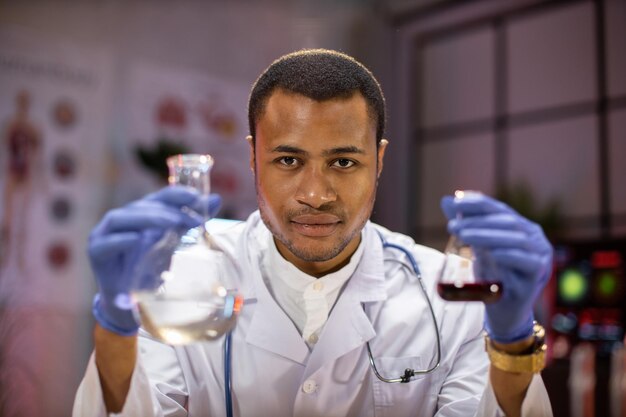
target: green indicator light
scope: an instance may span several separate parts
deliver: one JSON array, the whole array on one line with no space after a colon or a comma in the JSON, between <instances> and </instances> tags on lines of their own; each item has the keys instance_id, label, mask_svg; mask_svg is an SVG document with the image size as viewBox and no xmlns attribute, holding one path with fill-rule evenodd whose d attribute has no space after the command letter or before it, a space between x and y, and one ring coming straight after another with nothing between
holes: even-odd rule
<instances>
[{"instance_id":1,"label":"green indicator light","mask_svg":"<svg viewBox=\"0 0 626 417\"><path fill-rule=\"evenodd\" d=\"M617 288L617 278L612 272L603 272L600 276L598 280L597 286L599 293L605 296L610 296L614 294Z\"/></svg>"},{"instance_id":2,"label":"green indicator light","mask_svg":"<svg viewBox=\"0 0 626 417\"><path fill-rule=\"evenodd\" d=\"M567 269L562 274L559 283L559 293L564 300L572 302L579 301L585 294L587 290L587 281L581 272L575 269Z\"/></svg>"}]
</instances>

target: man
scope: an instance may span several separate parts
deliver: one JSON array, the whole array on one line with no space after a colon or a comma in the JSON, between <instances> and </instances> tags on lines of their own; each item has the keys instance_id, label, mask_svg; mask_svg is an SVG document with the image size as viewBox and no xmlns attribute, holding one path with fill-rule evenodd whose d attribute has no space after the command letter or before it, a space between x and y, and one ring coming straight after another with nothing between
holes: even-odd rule
<instances>
[{"instance_id":1,"label":"man","mask_svg":"<svg viewBox=\"0 0 626 417\"><path fill-rule=\"evenodd\" d=\"M384 100L379 85L368 70L348 56L327 50L310 50L290 54L276 61L260 76L252 90L249 105L251 165L255 178L259 209L246 222L215 236L239 261L244 276L233 277L244 297L245 303L232 336L232 364L224 370L223 340L173 347L136 335L138 327L131 310L114 304L115 296L131 291L129 270L164 230L198 225L193 213L180 207L194 207L199 197L189 190L171 187L108 214L90 236L90 256L100 289L95 302L95 352L76 398L74 415L104 415L105 410L129 415L225 415L225 372L232 372L232 403L234 415L259 416L489 415L545 415L552 413L536 364L542 349L533 333L532 306L550 274L551 248L540 229L501 203L484 196L461 199L444 198L442 205L450 221L449 230L477 249L479 267L487 256L494 261L505 290L502 299L484 309L482 303L445 303L434 292L443 257L439 252L415 244L411 239L369 222L387 143L383 137L385 117ZM437 332L415 271L402 266L408 256L390 245L403 247L417 262L441 334L441 360L432 372L414 375L409 383L386 383L375 376L368 362L368 348L382 377L395 378L409 368L422 371L436 366ZM484 318L493 364L489 364L482 335ZM492 267L481 269L484 279L496 278Z\"/></svg>"}]
</instances>

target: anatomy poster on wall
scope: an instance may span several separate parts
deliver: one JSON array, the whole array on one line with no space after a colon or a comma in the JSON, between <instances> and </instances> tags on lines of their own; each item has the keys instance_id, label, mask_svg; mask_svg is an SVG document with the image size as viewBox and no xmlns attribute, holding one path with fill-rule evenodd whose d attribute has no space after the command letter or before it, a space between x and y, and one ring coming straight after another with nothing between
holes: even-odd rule
<instances>
[{"instance_id":1,"label":"anatomy poster on wall","mask_svg":"<svg viewBox=\"0 0 626 417\"><path fill-rule=\"evenodd\" d=\"M211 174L212 191L220 194L224 198L220 217L239 219L245 219L256 207L253 178L249 166L249 147L245 139L248 132L246 111L249 85L226 80L203 73L186 70L170 69L146 63L137 63L130 69L129 100L128 142L124 153L133 159L127 162L125 169L133 173L133 178L142 177L146 180L141 184L135 183L141 190L125 190L139 195L164 183L165 176L163 161L159 157L168 152L210 153L215 161Z\"/></svg>"},{"instance_id":2,"label":"anatomy poster on wall","mask_svg":"<svg viewBox=\"0 0 626 417\"><path fill-rule=\"evenodd\" d=\"M108 101L105 77L108 61L106 55L89 48L72 47L65 43L54 45L47 38L21 32L3 30L0 45L0 155L0 193L0 285L18 285L20 290L14 297L24 297L28 303L46 304L60 304L66 307L84 293L83 276L87 268L84 252L86 234L102 212L99 186L106 161ZM49 274L57 274L55 280L48 279ZM80 275L81 282L70 282Z\"/></svg>"},{"instance_id":3,"label":"anatomy poster on wall","mask_svg":"<svg viewBox=\"0 0 626 417\"><path fill-rule=\"evenodd\" d=\"M13 415L11 407L20 407L20 415L61 415L66 412L75 380L80 371L82 355L88 354L87 337L79 338L76 330L88 321L90 294L94 293L94 281L91 277L85 253L87 234L102 211L101 183L104 169L109 104L107 78L110 61L106 53L91 47L74 46L70 43L52 41L50 37L3 27L0 31L0 338L0 415Z\"/></svg>"}]
</instances>

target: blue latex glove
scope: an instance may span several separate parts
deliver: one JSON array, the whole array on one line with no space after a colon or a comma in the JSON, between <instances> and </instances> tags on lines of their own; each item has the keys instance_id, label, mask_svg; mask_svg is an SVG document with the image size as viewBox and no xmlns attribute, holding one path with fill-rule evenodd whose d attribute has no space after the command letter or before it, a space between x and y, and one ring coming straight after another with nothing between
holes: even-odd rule
<instances>
[{"instance_id":1,"label":"blue latex glove","mask_svg":"<svg viewBox=\"0 0 626 417\"><path fill-rule=\"evenodd\" d=\"M475 256L474 271L477 279L501 281L503 285L503 295L497 302L486 304L485 327L492 340L503 343L510 343L524 339L532 334L534 316L533 307L551 275L553 248L545 236L540 226L523 217L505 204L482 194L473 194L460 199L448 195L441 200L441 206L448 220L448 231L473 248Z\"/></svg>"},{"instance_id":2,"label":"blue latex glove","mask_svg":"<svg viewBox=\"0 0 626 417\"><path fill-rule=\"evenodd\" d=\"M207 207L209 215L214 215L219 209L221 198L217 195L212 195L207 199L202 197L193 189L181 186L169 186L120 208L110 210L92 231L89 238L88 253L99 289L93 304L93 313L100 326L121 335L135 335L139 326L133 311L134 307L129 295L132 290L155 287L160 279L160 272L168 268L171 256L162 252L146 261L146 257L155 246L172 250L181 233L202 223L203 217L199 214ZM137 268L141 262L144 268ZM147 264L151 268L146 270Z\"/></svg>"}]
</instances>

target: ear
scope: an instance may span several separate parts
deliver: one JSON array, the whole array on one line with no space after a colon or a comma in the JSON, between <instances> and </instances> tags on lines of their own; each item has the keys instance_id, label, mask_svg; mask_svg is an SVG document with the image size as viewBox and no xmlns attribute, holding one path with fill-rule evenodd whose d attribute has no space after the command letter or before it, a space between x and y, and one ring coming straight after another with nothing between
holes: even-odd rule
<instances>
[{"instance_id":1,"label":"ear","mask_svg":"<svg viewBox=\"0 0 626 417\"><path fill-rule=\"evenodd\" d=\"M254 142L252 136L249 135L245 138L248 143L250 147L250 152L249 165L251 170L254 175L255 173L255 155Z\"/></svg>"},{"instance_id":2,"label":"ear","mask_svg":"<svg viewBox=\"0 0 626 417\"><path fill-rule=\"evenodd\" d=\"M389 142L385 139L381 139L379 146L378 144L377 155L377 178L379 178L382 172L383 166L383 160L386 148Z\"/></svg>"}]
</instances>

